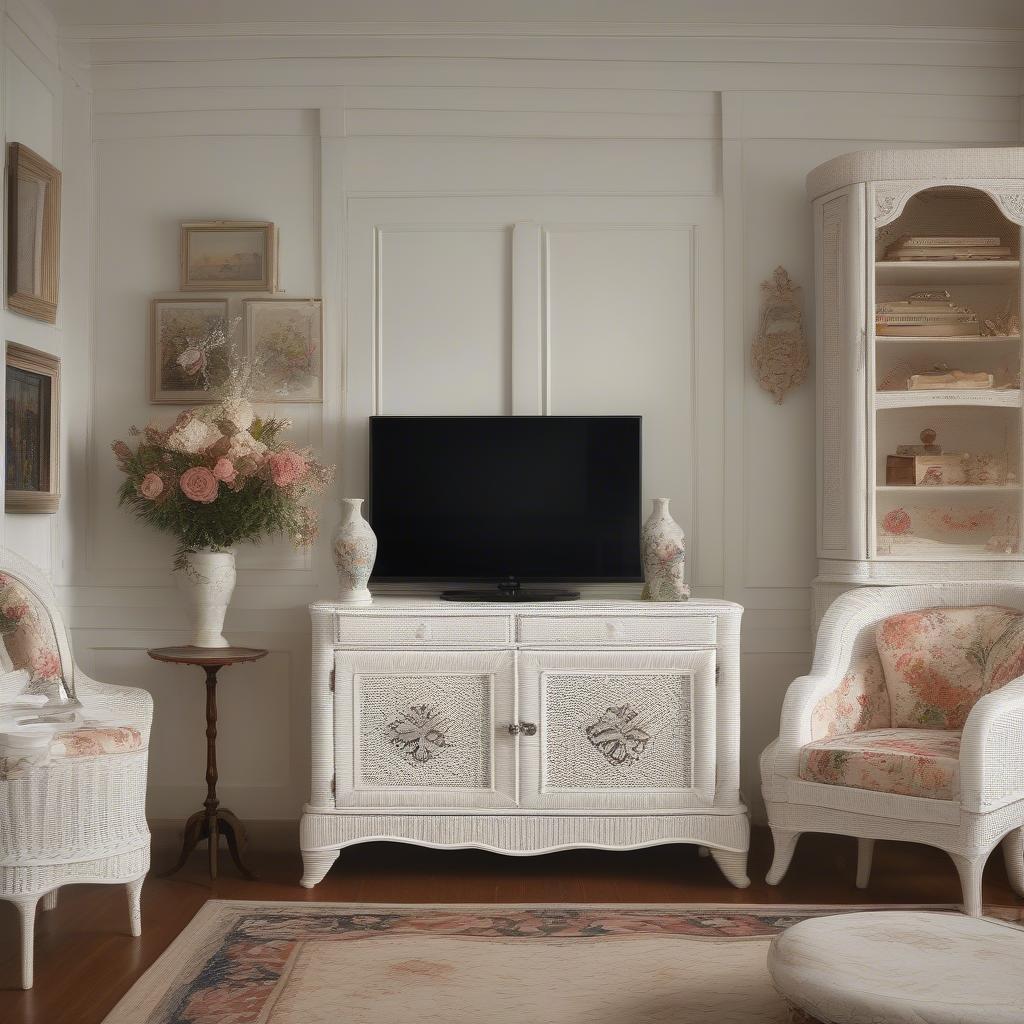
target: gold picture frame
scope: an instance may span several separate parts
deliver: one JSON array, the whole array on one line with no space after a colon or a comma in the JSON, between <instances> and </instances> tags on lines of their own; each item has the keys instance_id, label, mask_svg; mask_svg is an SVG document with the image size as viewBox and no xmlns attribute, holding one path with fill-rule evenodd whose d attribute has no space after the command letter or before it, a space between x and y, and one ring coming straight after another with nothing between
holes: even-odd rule
<instances>
[{"instance_id":1,"label":"gold picture frame","mask_svg":"<svg viewBox=\"0 0 1024 1024\"><path fill-rule=\"evenodd\" d=\"M323 401L323 313L321 300L308 298L243 299L243 320L247 355L256 369L260 383L255 397L261 402L295 403L319 403Z\"/></svg>"},{"instance_id":2,"label":"gold picture frame","mask_svg":"<svg viewBox=\"0 0 1024 1024\"><path fill-rule=\"evenodd\" d=\"M60 361L58 357L9 341L6 347L5 399L6 409L5 432L5 509L8 513L34 513L51 514L58 511L60 498L59 483Z\"/></svg>"},{"instance_id":3,"label":"gold picture frame","mask_svg":"<svg viewBox=\"0 0 1024 1024\"><path fill-rule=\"evenodd\" d=\"M273 222L257 221L182 222L180 248L181 292L198 291L274 292L276 288L277 258L276 231Z\"/></svg>"},{"instance_id":4,"label":"gold picture frame","mask_svg":"<svg viewBox=\"0 0 1024 1024\"><path fill-rule=\"evenodd\" d=\"M149 397L152 404L212 404L217 399L207 386L216 387L225 381L229 369L230 349L227 339L230 328L228 299L224 298L152 298L150 305L150 340Z\"/></svg>"},{"instance_id":5,"label":"gold picture frame","mask_svg":"<svg viewBox=\"0 0 1024 1024\"><path fill-rule=\"evenodd\" d=\"M9 309L47 323L55 323L58 305L61 171L22 143L8 143L8 200L7 205L8 233L7 304Z\"/></svg>"}]
</instances>

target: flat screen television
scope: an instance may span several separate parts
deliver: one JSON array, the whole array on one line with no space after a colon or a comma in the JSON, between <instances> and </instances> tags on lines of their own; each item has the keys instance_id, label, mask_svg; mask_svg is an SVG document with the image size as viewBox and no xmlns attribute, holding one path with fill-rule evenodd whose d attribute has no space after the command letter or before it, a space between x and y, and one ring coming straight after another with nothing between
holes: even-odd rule
<instances>
[{"instance_id":1,"label":"flat screen television","mask_svg":"<svg viewBox=\"0 0 1024 1024\"><path fill-rule=\"evenodd\" d=\"M633 416L371 416L369 519L379 541L374 580L488 581L499 589L445 592L447 598L512 600L576 596L574 592L522 588L519 581L636 581L642 578L639 544L641 505L641 417Z\"/></svg>"}]
</instances>

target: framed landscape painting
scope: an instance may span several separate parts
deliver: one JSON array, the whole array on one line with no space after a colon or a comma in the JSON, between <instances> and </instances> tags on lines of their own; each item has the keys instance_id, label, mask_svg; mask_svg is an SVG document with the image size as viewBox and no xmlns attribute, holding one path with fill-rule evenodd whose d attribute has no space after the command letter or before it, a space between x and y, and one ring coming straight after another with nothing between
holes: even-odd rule
<instances>
[{"instance_id":1,"label":"framed landscape painting","mask_svg":"<svg viewBox=\"0 0 1024 1024\"><path fill-rule=\"evenodd\" d=\"M150 378L150 400L155 403L188 404L208 404L215 401L208 389L223 384L229 371L230 347L228 340L228 303L226 299L158 299L151 301Z\"/></svg>"},{"instance_id":2,"label":"framed landscape painting","mask_svg":"<svg viewBox=\"0 0 1024 1024\"><path fill-rule=\"evenodd\" d=\"M248 354L259 374L260 386L259 400L282 402L322 402L323 355L322 348L322 303L316 299L252 299L243 301L243 316Z\"/></svg>"},{"instance_id":3,"label":"framed landscape painting","mask_svg":"<svg viewBox=\"0 0 1024 1024\"><path fill-rule=\"evenodd\" d=\"M276 285L276 233L273 223L254 221L216 221L185 223L181 224L181 291L225 291L274 292Z\"/></svg>"},{"instance_id":4,"label":"framed landscape painting","mask_svg":"<svg viewBox=\"0 0 1024 1024\"><path fill-rule=\"evenodd\" d=\"M58 169L30 149L19 143L9 143L8 148L8 201L7 205L8 231L7 304L14 311L48 323L55 323L58 298L61 174Z\"/></svg>"},{"instance_id":5,"label":"framed landscape painting","mask_svg":"<svg viewBox=\"0 0 1024 1024\"><path fill-rule=\"evenodd\" d=\"M60 361L57 357L9 342L6 349L5 424L5 510L11 513L53 513L58 510L59 394Z\"/></svg>"}]
</instances>

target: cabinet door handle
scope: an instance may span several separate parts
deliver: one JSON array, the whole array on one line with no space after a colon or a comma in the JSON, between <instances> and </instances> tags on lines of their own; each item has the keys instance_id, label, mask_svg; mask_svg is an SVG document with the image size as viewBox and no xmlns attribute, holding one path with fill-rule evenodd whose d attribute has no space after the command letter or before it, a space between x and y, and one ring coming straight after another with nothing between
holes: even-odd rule
<instances>
[{"instance_id":1,"label":"cabinet door handle","mask_svg":"<svg viewBox=\"0 0 1024 1024\"><path fill-rule=\"evenodd\" d=\"M538 729L537 724L526 722L519 722L517 723L510 723L507 728L509 733L514 736L519 735L532 736L537 733Z\"/></svg>"}]
</instances>

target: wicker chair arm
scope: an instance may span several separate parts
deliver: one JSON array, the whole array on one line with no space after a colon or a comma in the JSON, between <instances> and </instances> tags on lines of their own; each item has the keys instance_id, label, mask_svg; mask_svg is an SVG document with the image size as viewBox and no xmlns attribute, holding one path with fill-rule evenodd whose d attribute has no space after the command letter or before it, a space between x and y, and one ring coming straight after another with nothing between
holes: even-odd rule
<instances>
[{"instance_id":1,"label":"wicker chair arm","mask_svg":"<svg viewBox=\"0 0 1024 1024\"><path fill-rule=\"evenodd\" d=\"M848 667L848 663L832 667L826 672L815 672L795 679L788 687L781 712L780 731L774 755L774 773L796 777L801 748L812 741L812 715L820 700L840 685Z\"/></svg>"},{"instance_id":2,"label":"wicker chair arm","mask_svg":"<svg viewBox=\"0 0 1024 1024\"><path fill-rule=\"evenodd\" d=\"M965 811L985 812L1024 798L1024 675L979 700L970 712L962 734L960 757L961 800Z\"/></svg>"},{"instance_id":3,"label":"wicker chair arm","mask_svg":"<svg viewBox=\"0 0 1024 1024\"><path fill-rule=\"evenodd\" d=\"M86 675L80 668L76 668L75 677L75 692L86 711L97 711L106 714L122 716L142 731L144 743L148 744L153 714L153 699L149 692L141 688L99 682Z\"/></svg>"}]
</instances>

